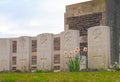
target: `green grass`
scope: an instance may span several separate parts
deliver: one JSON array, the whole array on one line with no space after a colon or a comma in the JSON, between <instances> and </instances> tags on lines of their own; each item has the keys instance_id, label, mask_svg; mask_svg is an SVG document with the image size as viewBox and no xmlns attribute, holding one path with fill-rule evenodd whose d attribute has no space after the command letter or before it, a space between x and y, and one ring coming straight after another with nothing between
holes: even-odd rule
<instances>
[{"instance_id":1,"label":"green grass","mask_svg":"<svg viewBox=\"0 0 120 82\"><path fill-rule=\"evenodd\" d=\"M67 72L63 73L59 72L60 73L12 73L14 74L10 73L1 73L0 76L0 82L120 82L120 72Z\"/></svg>"}]
</instances>

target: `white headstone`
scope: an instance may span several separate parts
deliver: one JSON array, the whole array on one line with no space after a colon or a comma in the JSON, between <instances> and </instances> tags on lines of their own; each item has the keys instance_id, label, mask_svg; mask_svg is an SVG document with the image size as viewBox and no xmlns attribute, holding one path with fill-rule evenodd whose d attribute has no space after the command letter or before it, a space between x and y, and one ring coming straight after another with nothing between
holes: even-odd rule
<instances>
[{"instance_id":1,"label":"white headstone","mask_svg":"<svg viewBox=\"0 0 120 82\"><path fill-rule=\"evenodd\" d=\"M79 48L79 31L77 30L67 30L69 31L65 31L60 34L60 64L61 66L60 67L61 71L69 71L68 64L68 60L69 58L68 57L69 53L72 53L72 57L71 55L72 58L74 53L75 48ZM67 55L64 54L64 52L67 52Z\"/></svg>"},{"instance_id":2,"label":"white headstone","mask_svg":"<svg viewBox=\"0 0 120 82\"><path fill-rule=\"evenodd\" d=\"M45 70L52 71L53 69L53 65L54 51L54 45L53 47L54 42L53 39L54 41L53 34L47 33L43 33L45 34L41 34L37 36L37 69L41 70Z\"/></svg>"},{"instance_id":3,"label":"white headstone","mask_svg":"<svg viewBox=\"0 0 120 82\"><path fill-rule=\"evenodd\" d=\"M24 36L25 37L21 37L17 39L17 69L24 71L29 71L30 69L31 55L31 41L30 37Z\"/></svg>"},{"instance_id":4,"label":"white headstone","mask_svg":"<svg viewBox=\"0 0 120 82\"><path fill-rule=\"evenodd\" d=\"M92 27L88 29L88 68L92 69L103 68L108 68L110 63L110 59L109 61L110 57L110 31L109 27L105 26L94 26L96 27Z\"/></svg>"},{"instance_id":5,"label":"white headstone","mask_svg":"<svg viewBox=\"0 0 120 82\"><path fill-rule=\"evenodd\" d=\"M11 56L11 52L10 39L0 39L0 71L10 70L10 64Z\"/></svg>"}]
</instances>

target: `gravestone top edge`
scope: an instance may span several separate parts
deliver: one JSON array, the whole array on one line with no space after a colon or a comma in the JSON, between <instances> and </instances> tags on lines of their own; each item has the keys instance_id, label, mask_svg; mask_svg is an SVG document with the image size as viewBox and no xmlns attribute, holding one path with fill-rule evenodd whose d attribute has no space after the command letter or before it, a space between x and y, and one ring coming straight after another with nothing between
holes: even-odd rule
<instances>
[{"instance_id":1,"label":"gravestone top edge","mask_svg":"<svg viewBox=\"0 0 120 82\"><path fill-rule=\"evenodd\" d=\"M0 40L12 40L9 38L0 38Z\"/></svg>"},{"instance_id":2,"label":"gravestone top edge","mask_svg":"<svg viewBox=\"0 0 120 82\"><path fill-rule=\"evenodd\" d=\"M52 33L44 33L37 35L37 37L43 35L55 35Z\"/></svg>"},{"instance_id":3,"label":"gravestone top edge","mask_svg":"<svg viewBox=\"0 0 120 82\"><path fill-rule=\"evenodd\" d=\"M102 29L100 28L105 29L110 29L110 27L108 26L96 26L88 28L88 32L95 29Z\"/></svg>"},{"instance_id":4,"label":"gravestone top edge","mask_svg":"<svg viewBox=\"0 0 120 82\"><path fill-rule=\"evenodd\" d=\"M19 36L21 37L17 37L20 38L32 38L29 36Z\"/></svg>"},{"instance_id":5,"label":"gravestone top edge","mask_svg":"<svg viewBox=\"0 0 120 82\"><path fill-rule=\"evenodd\" d=\"M62 34L68 32L79 32L79 30L66 30L64 31L63 31L59 34Z\"/></svg>"}]
</instances>

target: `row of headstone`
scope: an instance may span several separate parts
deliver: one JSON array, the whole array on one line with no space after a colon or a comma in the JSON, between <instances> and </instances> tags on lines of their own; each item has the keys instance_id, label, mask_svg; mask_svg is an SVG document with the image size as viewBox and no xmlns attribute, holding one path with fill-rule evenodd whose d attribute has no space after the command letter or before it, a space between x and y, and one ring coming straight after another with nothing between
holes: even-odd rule
<instances>
[{"instance_id":1,"label":"row of headstone","mask_svg":"<svg viewBox=\"0 0 120 82\"><path fill-rule=\"evenodd\" d=\"M53 47L54 42L53 44L54 37L53 39L53 34L45 33L43 34L41 34L37 36L37 68L41 70L51 70L49 71L53 70L53 61L54 55L53 56L54 52ZM19 37L17 40L17 47L16 60L17 58L16 62L18 63L16 63L16 67L18 70L25 71L30 71L31 61L32 52L31 47L31 37L23 36L24 37ZM0 39L0 71L9 70L11 70L11 66L12 50L12 44L11 39Z\"/></svg>"},{"instance_id":2,"label":"row of headstone","mask_svg":"<svg viewBox=\"0 0 120 82\"><path fill-rule=\"evenodd\" d=\"M37 36L37 68L43 70L53 70L53 66L54 62L53 63L54 57L54 39L53 34L45 33L43 34L41 34ZM17 40L17 51L16 55L17 63L16 65L17 69L24 71L28 71L30 70L31 62L32 51L31 50L31 38L26 36L22 37L19 37ZM62 32L60 36L61 40L60 39L61 45L60 53L61 53L60 57L61 65L61 69L68 70L66 63L67 59L68 60L64 55L64 51L68 51L73 50L77 47L79 47L79 31L74 30L70 30L68 31ZM1 39L0 42L0 61L1 59L0 66L0 71L5 70L10 70L11 63L10 63L12 55L11 46L11 40L9 39Z\"/></svg>"},{"instance_id":3,"label":"row of headstone","mask_svg":"<svg viewBox=\"0 0 120 82\"><path fill-rule=\"evenodd\" d=\"M108 68L110 64L110 32L109 27L105 26L95 26L97 27L92 27L88 29L88 68L94 69L97 68ZM43 70L53 70L53 69L54 61L53 63L54 57L54 39L53 34L45 33L37 36L37 68ZM69 58L73 58L75 54L74 50L76 49L74 48L79 48L80 46L79 31L77 30L70 30L62 32L61 31L60 38L60 70L63 71L67 71L69 70L68 65ZM30 70L31 62L31 55L32 57L31 51L32 53L31 46L31 38L29 37L19 37L17 40L17 69L26 71ZM11 50L11 43L10 39L0 39L0 71L5 70L10 70ZM83 60L80 67L82 68L80 69L85 69L86 67L86 60L87 60L86 56L83 56L82 59ZM66 51L66 55L65 53Z\"/></svg>"},{"instance_id":4,"label":"row of headstone","mask_svg":"<svg viewBox=\"0 0 120 82\"><path fill-rule=\"evenodd\" d=\"M53 51L54 53L53 48L53 41L54 37L53 39L53 34L45 33L43 34L41 34L37 36L37 69L42 70L49 70L49 71L53 70L53 60L54 56L53 53L54 55ZM31 55L32 57L31 50L31 42L30 37L21 37L17 39L17 43L18 41L17 46L17 69L25 71L29 71L30 70L31 62Z\"/></svg>"},{"instance_id":5,"label":"row of headstone","mask_svg":"<svg viewBox=\"0 0 120 82\"><path fill-rule=\"evenodd\" d=\"M86 56L81 54L79 55L82 55L82 62L80 62L80 70L83 69L89 68L90 69L96 69L101 68L105 69L109 68L111 64L110 51L110 28L107 26L94 26L96 27L92 27L88 29L88 54ZM79 43L80 45L79 36L79 31L76 30L72 31L74 30L71 30L63 32L61 34L60 40L61 46L60 44L61 48L60 51L61 57L60 55L61 63L61 70L63 71L67 71L69 70L68 66L68 62L70 57L72 58L74 57L74 52L73 50L77 47L79 48L80 47ZM72 54L73 56L71 56Z\"/></svg>"},{"instance_id":6,"label":"row of headstone","mask_svg":"<svg viewBox=\"0 0 120 82\"><path fill-rule=\"evenodd\" d=\"M80 65L80 69L86 69L88 67L90 69L96 69L101 68L105 69L109 68L110 64L111 66L110 55L110 28L106 26L94 26L96 27L92 27L88 29L88 52L87 56L81 54L82 56L82 61ZM70 70L69 69L68 67L69 55L67 55L62 55L63 52L64 54L64 50L65 52L66 50L67 54L69 54L69 51L73 51L77 46L79 49L79 35L78 31L76 31L70 30L72 31L67 31L62 33L61 36L61 47L60 51L61 49L61 70L66 71Z\"/></svg>"}]
</instances>

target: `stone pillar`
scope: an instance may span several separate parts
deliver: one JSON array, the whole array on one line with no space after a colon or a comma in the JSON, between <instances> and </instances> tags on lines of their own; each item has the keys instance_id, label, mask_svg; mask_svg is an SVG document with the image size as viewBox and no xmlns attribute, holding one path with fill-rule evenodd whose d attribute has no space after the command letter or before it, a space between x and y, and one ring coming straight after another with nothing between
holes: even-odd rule
<instances>
[{"instance_id":1,"label":"stone pillar","mask_svg":"<svg viewBox=\"0 0 120 82\"><path fill-rule=\"evenodd\" d=\"M94 26L96 27L92 27L88 29L88 68L93 69L103 68L105 69L109 67L110 63L110 31L109 27L105 26Z\"/></svg>"},{"instance_id":2,"label":"stone pillar","mask_svg":"<svg viewBox=\"0 0 120 82\"><path fill-rule=\"evenodd\" d=\"M31 41L30 37L25 36L23 37L19 37L17 40L17 57L16 55L17 59L17 69L23 71L30 71L30 67L31 57Z\"/></svg>"},{"instance_id":3,"label":"stone pillar","mask_svg":"<svg viewBox=\"0 0 120 82\"><path fill-rule=\"evenodd\" d=\"M54 46L54 41L53 34L47 33L43 33L45 34L41 34L37 36L37 69L40 70L45 70L52 71L53 69L53 64L54 52L54 48L53 44Z\"/></svg>"},{"instance_id":4,"label":"stone pillar","mask_svg":"<svg viewBox=\"0 0 120 82\"><path fill-rule=\"evenodd\" d=\"M111 48L111 61L112 59L111 64L114 64L114 62L119 62L119 57L120 51L119 53L120 49L119 44L120 40L119 42L120 30L120 8L119 10L120 6L120 0L105 0L106 2L106 16L107 18L106 25L110 27L110 38L111 44L110 42Z\"/></svg>"},{"instance_id":5,"label":"stone pillar","mask_svg":"<svg viewBox=\"0 0 120 82\"><path fill-rule=\"evenodd\" d=\"M11 57L11 50L10 39L0 39L0 71L10 70L10 65L11 67L10 63Z\"/></svg>"},{"instance_id":6,"label":"stone pillar","mask_svg":"<svg viewBox=\"0 0 120 82\"><path fill-rule=\"evenodd\" d=\"M61 32L60 37L60 64L61 68L60 66L61 71L69 71L68 64L68 56L65 55L64 52L67 52L67 55L69 55L69 53L74 54L74 51L77 46L79 49L79 31L77 30L66 30L68 31Z\"/></svg>"}]
</instances>

